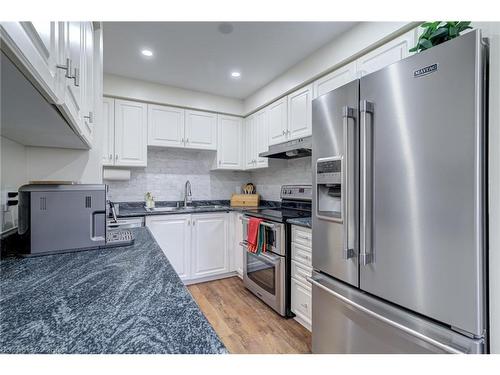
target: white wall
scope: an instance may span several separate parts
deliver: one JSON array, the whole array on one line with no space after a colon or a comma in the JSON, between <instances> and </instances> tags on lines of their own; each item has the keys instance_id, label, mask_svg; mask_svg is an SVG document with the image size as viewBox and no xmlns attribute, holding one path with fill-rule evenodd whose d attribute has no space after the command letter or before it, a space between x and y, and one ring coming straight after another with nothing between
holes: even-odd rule
<instances>
[{"instance_id":1,"label":"white wall","mask_svg":"<svg viewBox=\"0 0 500 375\"><path fill-rule=\"evenodd\" d=\"M490 65L489 72L490 76L489 97L489 284L490 306L490 348L492 353L500 354L500 230L500 151L499 147L500 143L500 23L475 23L474 26L483 29L483 36L489 37L490 47Z\"/></svg>"},{"instance_id":2,"label":"white wall","mask_svg":"<svg viewBox=\"0 0 500 375\"><path fill-rule=\"evenodd\" d=\"M0 189L1 193L0 208L2 208L6 200L6 193L9 191L16 191L22 185L27 183L26 158L26 151L24 146L18 143L3 137L0 137L0 166L1 170L0 181ZM8 229L17 226L17 207L13 206L6 211L1 211L0 233L1 232Z\"/></svg>"},{"instance_id":3,"label":"white wall","mask_svg":"<svg viewBox=\"0 0 500 375\"><path fill-rule=\"evenodd\" d=\"M312 81L346 63L351 61L370 50L403 33L415 27L419 23L397 22L364 22L355 26L339 36L300 62L293 66L280 76L245 99L244 104L244 111L245 115L250 113L268 104L299 86Z\"/></svg>"},{"instance_id":4,"label":"white wall","mask_svg":"<svg viewBox=\"0 0 500 375\"><path fill-rule=\"evenodd\" d=\"M239 99L231 98L160 84L119 76L116 75L104 74L104 95L134 100L184 107L210 111L241 116L243 113L243 101Z\"/></svg>"}]
</instances>

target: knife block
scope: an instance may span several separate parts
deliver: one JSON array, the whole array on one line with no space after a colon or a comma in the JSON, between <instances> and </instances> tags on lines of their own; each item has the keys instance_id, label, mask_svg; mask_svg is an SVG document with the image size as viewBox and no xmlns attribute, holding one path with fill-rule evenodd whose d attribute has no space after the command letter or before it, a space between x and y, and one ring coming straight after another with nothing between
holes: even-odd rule
<instances>
[{"instance_id":1,"label":"knife block","mask_svg":"<svg viewBox=\"0 0 500 375\"><path fill-rule=\"evenodd\" d=\"M260 195L258 194L233 194L230 201L230 205L233 207L258 207L259 205L260 199Z\"/></svg>"}]
</instances>

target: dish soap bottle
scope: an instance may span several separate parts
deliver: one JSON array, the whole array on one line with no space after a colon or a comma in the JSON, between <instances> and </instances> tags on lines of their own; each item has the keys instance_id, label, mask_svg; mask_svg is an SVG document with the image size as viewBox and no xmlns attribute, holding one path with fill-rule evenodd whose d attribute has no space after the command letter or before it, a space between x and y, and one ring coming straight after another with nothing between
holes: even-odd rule
<instances>
[{"instance_id":1,"label":"dish soap bottle","mask_svg":"<svg viewBox=\"0 0 500 375\"><path fill-rule=\"evenodd\" d=\"M155 207L155 204L153 195L149 192L148 191L145 195L145 203L147 208L151 209Z\"/></svg>"}]
</instances>

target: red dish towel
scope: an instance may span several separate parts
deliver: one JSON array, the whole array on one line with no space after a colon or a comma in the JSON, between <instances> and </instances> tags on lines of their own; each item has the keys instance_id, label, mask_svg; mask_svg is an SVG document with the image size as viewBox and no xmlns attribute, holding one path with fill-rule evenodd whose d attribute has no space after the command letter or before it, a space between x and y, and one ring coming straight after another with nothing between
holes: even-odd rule
<instances>
[{"instance_id":1,"label":"red dish towel","mask_svg":"<svg viewBox=\"0 0 500 375\"><path fill-rule=\"evenodd\" d=\"M263 220L263 219L251 217L249 219L247 231L247 236L248 250L253 253L257 252L258 240L258 234L260 225Z\"/></svg>"}]
</instances>

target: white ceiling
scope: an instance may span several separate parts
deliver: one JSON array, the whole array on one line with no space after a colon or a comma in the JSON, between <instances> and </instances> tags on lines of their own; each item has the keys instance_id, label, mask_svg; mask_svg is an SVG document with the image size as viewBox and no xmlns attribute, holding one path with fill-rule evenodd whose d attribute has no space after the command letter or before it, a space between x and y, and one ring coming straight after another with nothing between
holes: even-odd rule
<instances>
[{"instance_id":1,"label":"white ceiling","mask_svg":"<svg viewBox=\"0 0 500 375\"><path fill-rule=\"evenodd\" d=\"M226 34L219 31L220 22L104 22L104 72L108 73L230 97L244 99L320 47L353 26L355 22L233 22L233 32ZM140 51L146 48L154 52L152 59L141 56ZM231 78L230 73L235 70L242 72L240 79Z\"/></svg>"}]
</instances>

